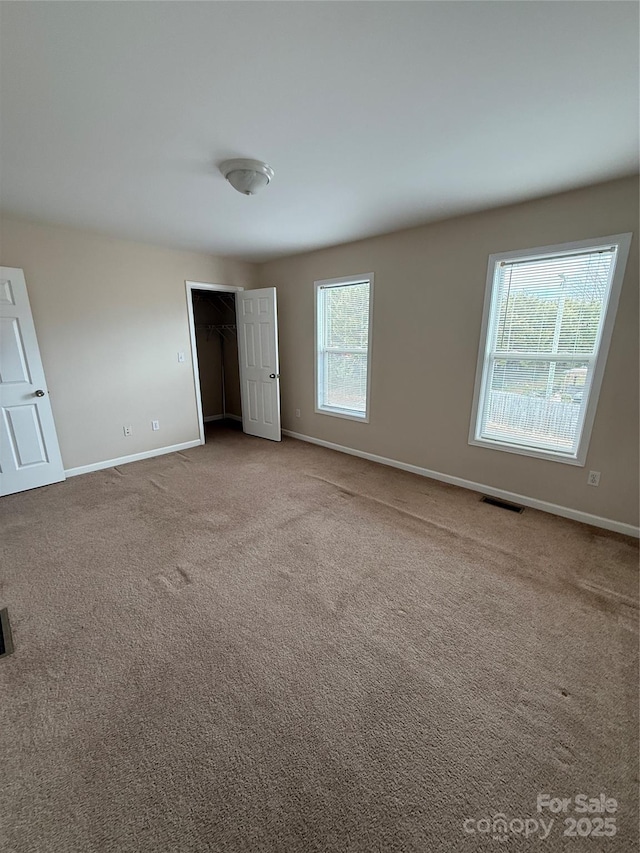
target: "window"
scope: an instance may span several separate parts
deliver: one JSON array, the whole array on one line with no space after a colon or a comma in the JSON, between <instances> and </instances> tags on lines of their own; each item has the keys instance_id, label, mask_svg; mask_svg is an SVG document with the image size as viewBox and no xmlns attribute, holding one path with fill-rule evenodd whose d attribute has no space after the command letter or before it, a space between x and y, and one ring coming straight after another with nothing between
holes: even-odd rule
<instances>
[{"instance_id":1,"label":"window","mask_svg":"<svg viewBox=\"0 0 640 853\"><path fill-rule=\"evenodd\" d=\"M361 420L367 422L369 410L369 385L373 273L360 276L316 282L316 412Z\"/></svg>"},{"instance_id":2,"label":"window","mask_svg":"<svg viewBox=\"0 0 640 853\"><path fill-rule=\"evenodd\" d=\"M490 256L470 437L472 444L584 466L631 237L626 235Z\"/></svg>"}]
</instances>

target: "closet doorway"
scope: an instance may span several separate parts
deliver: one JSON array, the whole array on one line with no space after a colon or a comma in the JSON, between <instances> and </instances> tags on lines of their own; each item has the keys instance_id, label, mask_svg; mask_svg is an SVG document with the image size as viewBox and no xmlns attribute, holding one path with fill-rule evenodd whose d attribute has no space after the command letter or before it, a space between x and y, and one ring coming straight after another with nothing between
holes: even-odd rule
<instances>
[{"instance_id":1,"label":"closet doorway","mask_svg":"<svg viewBox=\"0 0 640 853\"><path fill-rule=\"evenodd\" d=\"M239 370L235 293L242 288L236 288L190 282L187 293L190 303L191 337L196 395L199 399L200 415L200 436L203 443L214 433L208 425L215 422L241 429L242 411Z\"/></svg>"},{"instance_id":2,"label":"closet doorway","mask_svg":"<svg viewBox=\"0 0 640 853\"><path fill-rule=\"evenodd\" d=\"M281 441L279 368L276 291L275 287L244 290L245 288L186 281L186 292L196 398L199 417L200 441L204 444L216 421L231 426L241 421L243 431L248 434L276 441Z\"/></svg>"}]
</instances>

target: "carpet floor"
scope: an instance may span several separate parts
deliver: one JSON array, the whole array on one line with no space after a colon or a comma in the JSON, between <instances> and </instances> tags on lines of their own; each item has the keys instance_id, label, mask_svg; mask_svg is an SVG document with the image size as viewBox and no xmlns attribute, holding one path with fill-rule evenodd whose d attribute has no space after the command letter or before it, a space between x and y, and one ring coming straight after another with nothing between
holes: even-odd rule
<instances>
[{"instance_id":1,"label":"carpet floor","mask_svg":"<svg viewBox=\"0 0 640 853\"><path fill-rule=\"evenodd\" d=\"M497 849L493 835L510 838L516 850L625 851L637 850L638 549L634 540L531 510L518 515L479 502L477 494L289 439L277 444L219 428L202 447L82 476L1 500L1 605L9 608L16 652L0 660L0 849L5 853L420 853ZM576 831L576 795L598 796L617 799L616 812L590 813ZM571 799L565 812L537 811L537 794Z\"/></svg>"}]
</instances>

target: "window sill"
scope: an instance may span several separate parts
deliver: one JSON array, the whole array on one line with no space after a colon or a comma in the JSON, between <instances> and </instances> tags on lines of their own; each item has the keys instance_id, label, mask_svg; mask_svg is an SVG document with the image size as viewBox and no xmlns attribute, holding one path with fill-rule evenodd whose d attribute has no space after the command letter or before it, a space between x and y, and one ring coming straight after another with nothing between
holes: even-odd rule
<instances>
[{"instance_id":1,"label":"window sill","mask_svg":"<svg viewBox=\"0 0 640 853\"><path fill-rule=\"evenodd\" d=\"M512 444L500 441L496 441L486 438L473 438L468 440L469 445L481 447L551 461L558 462L575 466L584 467L586 463L586 459L581 457L580 453L576 456L559 453L549 450L535 448L517 444Z\"/></svg>"},{"instance_id":2,"label":"window sill","mask_svg":"<svg viewBox=\"0 0 640 853\"><path fill-rule=\"evenodd\" d=\"M353 410L341 409L325 407L315 407L315 413L322 414L365 423L369 422L368 413L360 413Z\"/></svg>"}]
</instances>

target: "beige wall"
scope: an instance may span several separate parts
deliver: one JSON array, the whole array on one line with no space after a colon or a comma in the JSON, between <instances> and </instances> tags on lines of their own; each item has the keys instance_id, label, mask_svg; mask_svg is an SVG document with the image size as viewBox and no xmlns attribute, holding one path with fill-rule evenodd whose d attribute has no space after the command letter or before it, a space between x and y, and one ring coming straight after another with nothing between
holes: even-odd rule
<instances>
[{"instance_id":1,"label":"beige wall","mask_svg":"<svg viewBox=\"0 0 640 853\"><path fill-rule=\"evenodd\" d=\"M293 431L625 523L638 524L638 180L626 179L511 207L481 213L269 263L261 267L202 254L175 251L104 237L90 232L5 218L0 221L0 262L25 272L65 467L73 468L199 438L186 309L185 279L249 287L274 285L278 288L283 426ZM488 254L629 231L635 234L585 469L467 445ZM370 271L375 272L371 421L368 425L313 413L313 281ZM585 485L589 469L603 472L599 488ZM133 436L123 437L123 424L132 424ZM152 433L150 420L160 419L161 430ZM177 351L185 351L185 364L178 364Z\"/></svg>"},{"instance_id":2,"label":"beige wall","mask_svg":"<svg viewBox=\"0 0 640 853\"><path fill-rule=\"evenodd\" d=\"M90 232L5 218L0 221L0 263L24 270L65 468L75 467L199 439L186 304L185 280L251 287L255 266L202 254L175 251L101 236ZM133 435L125 439L122 428L126 423L133 426ZM159 419L161 430L152 433L151 419ZM177 351L185 351L185 363L178 363Z\"/></svg>"},{"instance_id":3,"label":"beige wall","mask_svg":"<svg viewBox=\"0 0 640 853\"><path fill-rule=\"evenodd\" d=\"M241 392L237 338L231 336L224 339L223 345L224 349L225 385L225 410L227 415L234 415L238 418L242 418Z\"/></svg>"},{"instance_id":4,"label":"beige wall","mask_svg":"<svg viewBox=\"0 0 640 853\"><path fill-rule=\"evenodd\" d=\"M283 426L296 432L629 524L638 524L638 180L632 178L430 225L265 264L260 269L260 284L278 288ZM467 445L488 259L491 253L553 244L632 231L634 236L607 366L585 468ZM375 275L370 424L365 424L314 413L314 280L339 277L372 271ZM586 482L589 468L603 472L599 488L589 487Z\"/></svg>"},{"instance_id":5,"label":"beige wall","mask_svg":"<svg viewBox=\"0 0 640 853\"><path fill-rule=\"evenodd\" d=\"M221 344L218 335L211 335L205 330L196 328L196 335L202 409L204 418L219 416L223 413Z\"/></svg>"}]
</instances>

